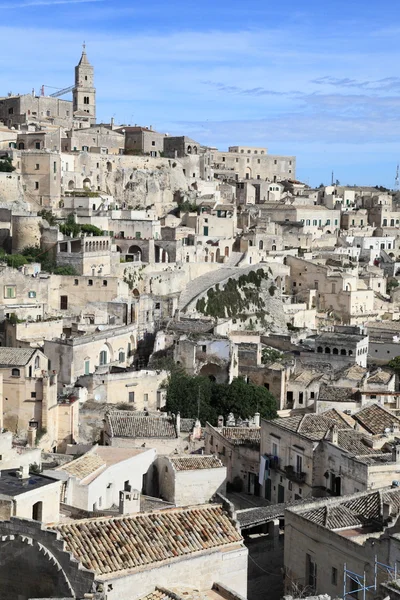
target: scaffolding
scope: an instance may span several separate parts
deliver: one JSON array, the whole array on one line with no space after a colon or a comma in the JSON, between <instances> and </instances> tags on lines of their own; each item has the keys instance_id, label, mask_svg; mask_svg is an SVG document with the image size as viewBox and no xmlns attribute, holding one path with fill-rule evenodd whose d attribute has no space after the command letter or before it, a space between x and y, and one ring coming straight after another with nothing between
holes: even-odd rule
<instances>
[{"instance_id":1,"label":"scaffolding","mask_svg":"<svg viewBox=\"0 0 400 600\"><path fill-rule=\"evenodd\" d=\"M362 592L362 600L366 600L366 595L369 590L377 591L378 581L378 574L379 570L386 572L387 576L392 576L395 581L397 578L397 564L393 567L384 563L379 562L375 554L374 567L374 579L372 585L367 585L367 580L366 571L364 570L362 575L348 569L346 563L344 564L343 579L343 600L353 599L357 597L358 592ZM351 586L351 590L347 588Z\"/></svg>"}]
</instances>

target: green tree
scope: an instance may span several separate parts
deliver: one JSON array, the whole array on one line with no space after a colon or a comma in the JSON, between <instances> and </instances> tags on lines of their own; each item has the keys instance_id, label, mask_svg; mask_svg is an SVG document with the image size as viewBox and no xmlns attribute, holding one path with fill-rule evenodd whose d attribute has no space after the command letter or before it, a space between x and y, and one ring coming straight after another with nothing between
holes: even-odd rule
<instances>
[{"instance_id":1,"label":"green tree","mask_svg":"<svg viewBox=\"0 0 400 600\"><path fill-rule=\"evenodd\" d=\"M50 226L54 226L57 225L57 219L53 213L52 214L52 210L44 209L42 209L42 210L38 212L38 216L40 216L49 223Z\"/></svg>"},{"instance_id":2,"label":"green tree","mask_svg":"<svg viewBox=\"0 0 400 600\"><path fill-rule=\"evenodd\" d=\"M53 268L52 272L57 275L75 276L77 275L77 271L76 270L73 266L65 265L66 266L61 266Z\"/></svg>"},{"instance_id":3,"label":"green tree","mask_svg":"<svg viewBox=\"0 0 400 600\"><path fill-rule=\"evenodd\" d=\"M81 229L80 225L76 223L74 214L69 214L64 224L63 222L60 226L60 231L65 235L71 236L71 233L73 237L77 237L80 233Z\"/></svg>"},{"instance_id":4,"label":"green tree","mask_svg":"<svg viewBox=\"0 0 400 600\"><path fill-rule=\"evenodd\" d=\"M270 362L274 362L282 359L283 355L282 353L277 350L273 348L267 347L266 347L262 349L262 363L265 364Z\"/></svg>"},{"instance_id":5,"label":"green tree","mask_svg":"<svg viewBox=\"0 0 400 600\"><path fill-rule=\"evenodd\" d=\"M1 159L0 160L0 172L11 172L15 171L15 168L12 164L12 162L11 158L7 156Z\"/></svg>"},{"instance_id":6,"label":"green tree","mask_svg":"<svg viewBox=\"0 0 400 600\"><path fill-rule=\"evenodd\" d=\"M388 366L398 375L400 375L400 356L396 356L396 357L389 361Z\"/></svg>"},{"instance_id":7,"label":"green tree","mask_svg":"<svg viewBox=\"0 0 400 600\"><path fill-rule=\"evenodd\" d=\"M213 424L217 423L218 416L223 415L225 419L232 412L236 417L250 418L258 411L263 418L271 419L277 416L275 399L266 388L250 383L246 383L244 379L240 377L235 379L229 384L219 384L211 381L205 377L187 375L182 369L176 368L171 371L167 384L166 410L173 413L179 412L183 418L197 418L198 412L202 423L208 421Z\"/></svg>"}]
</instances>

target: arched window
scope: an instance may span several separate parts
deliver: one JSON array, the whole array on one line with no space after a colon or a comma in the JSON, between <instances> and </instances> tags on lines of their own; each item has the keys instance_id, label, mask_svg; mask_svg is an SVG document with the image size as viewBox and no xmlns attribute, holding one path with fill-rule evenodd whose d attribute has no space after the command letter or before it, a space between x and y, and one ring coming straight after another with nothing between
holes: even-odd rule
<instances>
[{"instance_id":1,"label":"arched window","mask_svg":"<svg viewBox=\"0 0 400 600\"><path fill-rule=\"evenodd\" d=\"M332 352L332 354L337 355L339 354L339 352L337 348L334 348Z\"/></svg>"},{"instance_id":2,"label":"arched window","mask_svg":"<svg viewBox=\"0 0 400 600\"><path fill-rule=\"evenodd\" d=\"M40 365L40 360L39 356L36 356L35 359L34 367L35 369L39 369Z\"/></svg>"},{"instance_id":3,"label":"arched window","mask_svg":"<svg viewBox=\"0 0 400 600\"><path fill-rule=\"evenodd\" d=\"M340 352L340 353L343 357L343 354L345 357L346 353L346 350L342 348Z\"/></svg>"},{"instance_id":4,"label":"arched window","mask_svg":"<svg viewBox=\"0 0 400 600\"><path fill-rule=\"evenodd\" d=\"M318 347L317 350L318 353L323 353L323 348L322 347Z\"/></svg>"},{"instance_id":5,"label":"arched window","mask_svg":"<svg viewBox=\"0 0 400 600\"><path fill-rule=\"evenodd\" d=\"M100 353L99 358L99 362L101 366L104 365L106 365L108 360L107 352L106 350L102 350Z\"/></svg>"},{"instance_id":6,"label":"arched window","mask_svg":"<svg viewBox=\"0 0 400 600\"><path fill-rule=\"evenodd\" d=\"M259 245L259 249L262 250L263 250L264 244L263 246L263 242L264 241L260 240Z\"/></svg>"},{"instance_id":7,"label":"arched window","mask_svg":"<svg viewBox=\"0 0 400 600\"><path fill-rule=\"evenodd\" d=\"M119 353L119 362L121 363L125 362L125 354L124 352L120 350Z\"/></svg>"},{"instance_id":8,"label":"arched window","mask_svg":"<svg viewBox=\"0 0 400 600\"><path fill-rule=\"evenodd\" d=\"M24 142L19 142L18 147L18 149L23 150L24 150L25 147Z\"/></svg>"},{"instance_id":9,"label":"arched window","mask_svg":"<svg viewBox=\"0 0 400 600\"><path fill-rule=\"evenodd\" d=\"M42 501L38 501L40 502L36 502L32 507L32 519L37 521L41 521L42 519L42 515L43 505Z\"/></svg>"},{"instance_id":10,"label":"arched window","mask_svg":"<svg viewBox=\"0 0 400 600\"><path fill-rule=\"evenodd\" d=\"M348 353L350 357L351 356L353 355L353 351L351 350L350 349Z\"/></svg>"},{"instance_id":11,"label":"arched window","mask_svg":"<svg viewBox=\"0 0 400 600\"><path fill-rule=\"evenodd\" d=\"M387 226L387 219L383 219L383 226Z\"/></svg>"},{"instance_id":12,"label":"arched window","mask_svg":"<svg viewBox=\"0 0 400 600\"><path fill-rule=\"evenodd\" d=\"M20 370L17 368L13 368L11 373L12 377L20 377Z\"/></svg>"},{"instance_id":13,"label":"arched window","mask_svg":"<svg viewBox=\"0 0 400 600\"><path fill-rule=\"evenodd\" d=\"M330 354L331 352L330 348L328 347L326 347L325 350L325 354Z\"/></svg>"}]
</instances>

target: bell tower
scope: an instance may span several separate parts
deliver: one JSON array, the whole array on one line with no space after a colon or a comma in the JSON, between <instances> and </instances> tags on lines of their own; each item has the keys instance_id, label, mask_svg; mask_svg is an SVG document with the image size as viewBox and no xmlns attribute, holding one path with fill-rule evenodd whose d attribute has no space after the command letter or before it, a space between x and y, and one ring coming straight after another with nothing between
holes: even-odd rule
<instances>
[{"instance_id":1,"label":"bell tower","mask_svg":"<svg viewBox=\"0 0 400 600\"><path fill-rule=\"evenodd\" d=\"M84 42L81 58L78 65L75 68L75 86L73 90L73 109L74 113L77 111L88 113L91 118L91 124L94 124L96 120L96 91L94 85L94 67L89 63L86 52L86 46Z\"/></svg>"}]
</instances>

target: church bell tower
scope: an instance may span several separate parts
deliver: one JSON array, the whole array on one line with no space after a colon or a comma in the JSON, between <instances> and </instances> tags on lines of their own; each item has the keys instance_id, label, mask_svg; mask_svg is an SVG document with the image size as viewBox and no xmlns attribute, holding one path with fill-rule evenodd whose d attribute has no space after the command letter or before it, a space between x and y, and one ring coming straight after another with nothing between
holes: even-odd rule
<instances>
[{"instance_id":1,"label":"church bell tower","mask_svg":"<svg viewBox=\"0 0 400 600\"><path fill-rule=\"evenodd\" d=\"M90 121L93 125L96 121L96 91L94 85L94 68L89 62L87 57L85 44L83 44L83 49L81 58L78 65L75 68L75 86L73 90L73 109L74 113L78 111L86 113L90 116Z\"/></svg>"}]
</instances>

